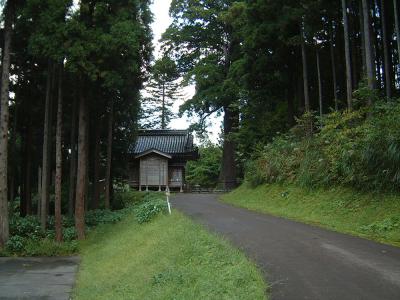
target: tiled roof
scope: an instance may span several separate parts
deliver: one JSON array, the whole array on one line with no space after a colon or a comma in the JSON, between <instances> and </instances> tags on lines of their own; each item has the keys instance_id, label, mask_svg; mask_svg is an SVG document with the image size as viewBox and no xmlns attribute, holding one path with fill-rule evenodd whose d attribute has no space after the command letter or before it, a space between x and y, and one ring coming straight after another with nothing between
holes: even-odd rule
<instances>
[{"instance_id":1,"label":"tiled roof","mask_svg":"<svg viewBox=\"0 0 400 300\"><path fill-rule=\"evenodd\" d=\"M171 154L181 154L191 152L194 150L193 141L193 136L186 130L143 130L139 132L135 146L134 144L129 153L136 154L142 153L148 150L153 149L166 153Z\"/></svg>"}]
</instances>

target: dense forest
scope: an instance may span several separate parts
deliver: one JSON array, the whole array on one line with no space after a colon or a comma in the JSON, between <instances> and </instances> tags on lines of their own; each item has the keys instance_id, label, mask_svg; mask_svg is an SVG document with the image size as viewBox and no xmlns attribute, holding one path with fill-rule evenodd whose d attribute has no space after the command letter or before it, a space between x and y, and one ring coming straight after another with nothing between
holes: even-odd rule
<instances>
[{"instance_id":1,"label":"dense forest","mask_svg":"<svg viewBox=\"0 0 400 300\"><path fill-rule=\"evenodd\" d=\"M219 181L229 190L244 176L254 184L285 181L301 183L308 186L344 184L363 189L398 190L399 176L399 153L398 108L400 43L397 1L361 0L326 1L322 0L284 1L251 0L245 1L194 1L174 0L169 11L174 20L163 36L163 49L176 61L185 83L196 85L196 95L180 108L201 119L193 128L202 131L207 119L217 112L223 112L223 156Z\"/></svg>"},{"instance_id":2,"label":"dense forest","mask_svg":"<svg viewBox=\"0 0 400 300\"><path fill-rule=\"evenodd\" d=\"M128 1L97 1L83 0L76 4L68 0L15 0L3 3L4 26L2 32L2 52L0 172L0 246L4 245L9 236L9 217L8 208L13 209L14 199L17 199L21 216L38 214L42 229L48 227L48 214L55 215L56 240L61 240L61 214L74 215L78 239L85 237L84 210L102 207L109 208L113 178L122 177L124 163L121 158L134 137L140 108L139 92L145 79L152 52L150 23L152 19L148 0ZM104 196L99 194L101 184L105 190Z\"/></svg>"},{"instance_id":3,"label":"dense forest","mask_svg":"<svg viewBox=\"0 0 400 300\"><path fill-rule=\"evenodd\" d=\"M124 178L125 166L124 155L132 142L143 114L160 116L146 125L165 128L173 115L170 109L173 99L179 96L179 84L196 86L196 94L181 107L181 111L200 120L191 129L203 132L208 119L219 113L223 115L222 155L215 149L201 151L211 159L202 159L203 164L212 166L211 170L192 165L191 179L199 173L206 185L212 185L209 178L219 182L224 189L233 189L244 176L254 184L286 180L298 182L307 186L328 185L333 182L361 189L376 188L386 191L398 190L400 181L399 106L400 25L397 0L350 0L332 1L322 0L284 1L264 0L172 0L170 11L172 23L161 38L163 57L152 65L151 24L150 0L81 0L77 6L68 0L11 0L4 2L1 47L2 62L0 140L0 247L7 242L9 235L9 211L17 198L20 216L38 214L42 229L48 227L48 215L55 215L56 240L61 240L61 214L74 216L78 239L85 237L84 219L85 211L98 208L110 208L114 182ZM144 84L151 90L147 100L140 96ZM221 157L219 167L215 160Z\"/></svg>"}]
</instances>

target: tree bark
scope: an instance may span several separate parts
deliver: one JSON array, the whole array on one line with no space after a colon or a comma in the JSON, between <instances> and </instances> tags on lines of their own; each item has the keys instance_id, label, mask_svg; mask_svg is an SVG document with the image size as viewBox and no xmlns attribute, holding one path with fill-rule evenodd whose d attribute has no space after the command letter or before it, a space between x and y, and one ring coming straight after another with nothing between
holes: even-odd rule
<instances>
[{"instance_id":1,"label":"tree bark","mask_svg":"<svg viewBox=\"0 0 400 300\"><path fill-rule=\"evenodd\" d=\"M380 0L381 2L381 14L382 34L382 38L384 57L384 77L386 96L389 98L393 97L392 96L392 84L391 71L392 67L391 62L391 56L389 43L386 12L387 4L386 6L385 0Z\"/></svg>"},{"instance_id":2,"label":"tree bark","mask_svg":"<svg viewBox=\"0 0 400 300\"><path fill-rule=\"evenodd\" d=\"M58 85L58 93L57 116L56 141L56 165L55 188L55 237L57 242L62 242L62 217L61 213L62 179L62 128L63 104L62 80L63 72L63 66L61 63L58 78L59 76Z\"/></svg>"},{"instance_id":3,"label":"tree bark","mask_svg":"<svg viewBox=\"0 0 400 300\"><path fill-rule=\"evenodd\" d=\"M95 210L99 208L99 199L100 195L99 186L100 163L100 133L101 131L99 127L96 131L95 138L94 162L93 189L93 201L92 206Z\"/></svg>"},{"instance_id":4,"label":"tree bark","mask_svg":"<svg viewBox=\"0 0 400 300\"><path fill-rule=\"evenodd\" d=\"M28 215L32 214L32 125L29 121L26 136L27 134L25 145L25 157L26 159L25 172L24 194L25 200L24 199L25 204L25 213Z\"/></svg>"},{"instance_id":5,"label":"tree bark","mask_svg":"<svg viewBox=\"0 0 400 300\"><path fill-rule=\"evenodd\" d=\"M48 70L46 88L45 112L44 121L43 146L42 151L43 151L42 160L42 182L40 208L40 214L41 226L44 231L46 227L48 208L49 197L50 175L50 151L51 127L51 106L52 97L51 93L52 79L53 72L52 71L52 64L49 60L48 66Z\"/></svg>"},{"instance_id":6,"label":"tree bark","mask_svg":"<svg viewBox=\"0 0 400 300\"><path fill-rule=\"evenodd\" d=\"M235 132L237 125L239 116L237 111L232 109L227 105L224 109L224 118L223 122L224 132L223 153L220 173L219 180L224 190L230 190L234 189L237 185L236 174L236 159L235 161L236 142L232 138L231 134Z\"/></svg>"},{"instance_id":7,"label":"tree bark","mask_svg":"<svg viewBox=\"0 0 400 300\"><path fill-rule=\"evenodd\" d=\"M85 212L85 195L87 164L88 161L87 156L87 117L86 98L83 94L83 91L80 91L79 112L79 120L78 143L78 156L77 179L76 185L75 218L75 225L79 241L85 239L85 222L84 218Z\"/></svg>"},{"instance_id":8,"label":"tree bark","mask_svg":"<svg viewBox=\"0 0 400 300\"><path fill-rule=\"evenodd\" d=\"M78 101L78 97L75 93L74 100L72 106L71 124L70 143L71 152L70 163L69 186L69 191L68 212L69 216L73 215L74 210L76 179L77 158L76 139L77 117Z\"/></svg>"},{"instance_id":9,"label":"tree bark","mask_svg":"<svg viewBox=\"0 0 400 300\"><path fill-rule=\"evenodd\" d=\"M114 107L114 103L111 99L110 103L110 107L108 123L108 128L107 149L107 161L106 168L105 189L105 208L108 209L110 208L110 201L111 191L110 187L112 183L111 176L112 153L113 131L113 121Z\"/></svg>"},{"instance_id":10,"label":"tree bark","mask_svg":"<svg viewBox=\"0 0 400 300\"><path fill-rule=\"evenodd\" d=\"M338 111L338 97L337 82L336 67L335 50L334 46L333 27L333 23L332 21L332 26L330 26L330 51L331 61L332 71L333 87L333 91L335 107L335 110Z\"/></svg>"},{"instance_id":11,"label":"tree bark","mask_svg":"<svg viewBox=\"0 0 400 300\"><path fill-rule=\"evenodd\" d=\"M23 199L21 203L21 216L24 216L32 214L32 191L31 193L32 185L31 187L32 181L32 124L29 116L26 125L24 140L24 163L22 175L23 179L23 190L21 199Z\"/></svg>"},{"instance_id":12,"label":"tree bark","mask_svg":"<svg viewBox=\"0 0 400 300\"><path fill-rule=\"evenodd\" d=\"M1 109L0 116L0 247L3 247L9 238L8 198L7 200L8 193L7 181L8 161L8 142L9 120L9 89L10 59L13 17L14 13L11 1L7 1L5 8L4 42L2 68L0 105Z\"/></svg>"},{"instance_id":13,"label":"tree bark","mask_svg":"<svg viewBox=\"0 0 400 300\"><path fill-rule=\"evenodd\" d=\"M398 62L400 65L400 24L398 12L398 5L397 1L399 0L393 0L394 13L395 23L395 30L396 36L397 50Z\"/></svg>"},{"instance_id":14,"label":"tree bark","mask_svg":"<svg viewBox=\"0 0 400 300\"><path fill-rule=\"evenodd\" d=\"M166 128L166 116L165 99L165 85L163 82L162 87L162 107L161 124L161 128L164 129Z\"/></svg>"},{"instance_id":15,"label":"tree bark","mask_svg":"<svg viewBox=\"0 0 400 300\"><path fill-rule=\"evenodd\" d=\"M301 47L302 57L303 75L304 95L305 112L309 112L310 110L309 86L308 83L308 70L306 53L305 40L304 27L304 23L302 23L300 32L301 36Z\"/></svg>"},{"instance_id":16,"label":"tree bark","mask_svg":"<svg viewBox=\"0 0 400 300\"><path fill-rule=\"evenodd\" d=\"M346 92L348 110L352 110L352 93L353 89L352 82L351 56L350 50L349 29L349 25L347 13L347 9L346 0L342 0L342 11L344 27L344 35L345 47L346 81L346 87L347 94Z\"/></svg>"},{"instance_id":17,"label":"tree bark","mask_svg":"<svg viewBox=\"0 0 400 300\"><path fill-rule=\"evenodd\" d=\"M363 13L364 19L364 35L365 43L366 65L368 83L368 87L372 90L375 89L376 83L374 62L373 59L373 54L371 36L370 21L370 17L368 1L366 0L362 0ZM368 100L368 105L372 105L372 99L370 96Z\"/></svg>"},{"instance_id":18,"label":"tree bark","mask_svg":"<svg viewBox=\"0 0 400 300\"><path fill-rule=\"evenodd\" d=\"M287 102L287 119L288 125L290 128L294 126L295 124L295 110L294 103L295 91L294 93L295 86L288 88L285 89L285 95ZM292 91L292 93L289 92Z\"/></svg>"},{"instance_id":19,"label":"tree bark","mask_svg":"<svg viewBox=\"0 0 400 300\"><path fill-rule=\"evenodd\" d=\"M361 72L363 78L366 74L366 65L365 46L364 27L364 21L362 4L363 3L359 2L359 13L360 23L361 41L361 45L362 63Z\"/></svg>"},{"instance_id":20,"label":"tree bark","mask_svg":"<svg viewBox=\"0 0 400 300\"><path fill-rule=\"evenodd\" d=\"M352 88L355 89L358 87L359 79L358 53L357 52L357 41L356 37L351 35L351 33L349 33L350 43L350 48L351 48L350 52L351 56L352 72ZM357 21L356 16L352 15L348 17L349 21L349 31L351 27L353 32L357 32L358 28L357 27ZM353 9L352 4L351 4L349 9Z\"/></svg>"},{"instance_id":21,"label":"tree bark","mask_svg":"<svg viewBox=\"0 0 400 300\"><path fill-rule=\"evenodd\" d=\"M316 55L317 67L318 85L319 104L319 108L320 120L321 118L320 122L322 122L323 114L323 108L322 89L322 82L321 75L320 62L320 58L319 49L316 49Z\"/></svg>"},{"instance_id":22,"label":"tree bark","mask_svg":"<svg viewBox=\"0 0 400 300\"><path fill-rule=\"evenodd\" d=\"M383 80L381 71L383 67L384 69L382 56L381 45L379 39L380 32L379 31L381 24L378 24L379 19L376 15L380 14L380 9L376 7L379 6L380 8L380 2L376 3L378 1L373 1L373 7L372 11L373 13L371 21L371 39L373 42L374 47L373 50L373 58L375 70L376 79L377 83L376 84L376 88L381 89L382 87Z\"/></svg>"},{"instance_id":23,"label":"tree bark","mask_svg":"<svg viewBox=\"0 0 400 300\"><path fill-rule=\"evenodd\" d=\"M8 175L9 195L8 199L11 201L14 201L16 196L16 190L18 171L18 163L16 158L18 149L16 144L17 134L17 128L19 111L21 108L22 104L16 104L14 107L14 114L13 123L9 131L9 153L15 153L16 155L12 155L12 156L8 158ZM18 94L16 94L16 99L18 99Z\"/></svg>"}]
</instances>

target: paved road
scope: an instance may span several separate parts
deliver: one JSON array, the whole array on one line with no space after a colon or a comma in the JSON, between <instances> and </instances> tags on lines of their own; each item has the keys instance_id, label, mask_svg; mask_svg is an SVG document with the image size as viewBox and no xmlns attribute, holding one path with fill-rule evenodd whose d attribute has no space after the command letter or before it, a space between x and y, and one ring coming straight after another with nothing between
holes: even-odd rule
<instances>
[{"instance_id":1,"label":"paved road","mask_svg":"<svg viewBox=\"0 0 400 300\"><path fill-rule=\"evenodd\" d=\"M79 257L47 257L45 258L0 258L0 299L9 299L58 300L65 300L70 299L70 293L74 284L79 261Z\"/></svg>"},{"instance_id":2,"label":"paved road","mask_svg":"<svg viewBox=\"0 0 400 300\"><path fill-rule=\"evenodd\" d=\"M218 202L217 195L191 194L178 194L172 200L173 206L217 232L228 238L236 245L244 250L251 258L255 260L265 273L266 279L271 285L272 300L328 299L339 300L400 300L400 248L393 247L311 226L280 218L248 211Z\"/></svg>"}]
</instances>

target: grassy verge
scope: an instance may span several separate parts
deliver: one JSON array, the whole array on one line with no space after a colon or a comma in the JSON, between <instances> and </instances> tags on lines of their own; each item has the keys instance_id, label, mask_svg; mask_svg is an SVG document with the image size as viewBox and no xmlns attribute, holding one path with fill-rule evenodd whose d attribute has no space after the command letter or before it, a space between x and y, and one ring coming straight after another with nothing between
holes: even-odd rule
<instances>
[{"instance_id":1,"label":"grassy verge","mask_svg":"<svg viewBox=\"0 0 400 300\"><path fill-rule=\"evenodd\" d=\"M223 201L234 205L263 213L267 213L321 226L329 229L362 237L393 245L400 246L400 196L390 195L358 193L352 190L340 188L334 188L327 190L318 190L310 191L294 186L281 185L277 184L263 185L253 188L245 184L234 191L222 197Z\"/></svg>"},{"instance_id":2,"label":"grassy verge","mask_svg":"<svg viewBox=\"0 0 400 300\"><path fill-rule=\"evenodd\" d=\"M98 227L81 246L82 261L74 294L74 299L265 299L266 286L258 269L240 252L232 247L228 243L209 233L175 211L171 216L161 215L151 222L139 225L134 219L133 215L127 217L121 222L111 226L107 225Z\"/></svg>"}]
</instances>

